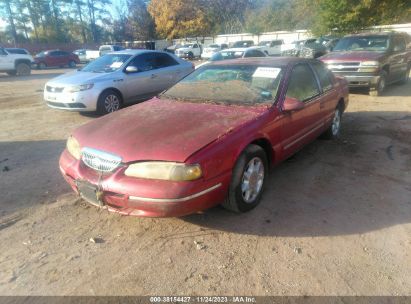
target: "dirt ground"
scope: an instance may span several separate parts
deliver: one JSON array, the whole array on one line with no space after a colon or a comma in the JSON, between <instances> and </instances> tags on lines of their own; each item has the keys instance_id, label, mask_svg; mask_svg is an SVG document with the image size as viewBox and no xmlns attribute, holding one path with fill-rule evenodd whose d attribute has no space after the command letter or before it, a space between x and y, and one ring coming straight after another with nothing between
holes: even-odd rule
<instances>
[{"instance_id":1,"label":"dirt ground","mask_svg":"<svg viewBox=\"0 0 411 304\"><path fill-rule=\"evenodd\" d=\"M47 108L42 99L42 89L47 80L67 70L34 71L31 77L15 78L0 74L0 295L411 295L411 84L390 86L383 97L371 97L362 92L350 95L350 105L344 116L342 136L338 141L317 140L272 171L261 205L250 213L238 215L217 207L203 213L179 218L158 219L125 217L96 209L75 196L59 174L58 158L65 145L65 140L74 128L96 118Z\"/></svg>"}]
</instances>

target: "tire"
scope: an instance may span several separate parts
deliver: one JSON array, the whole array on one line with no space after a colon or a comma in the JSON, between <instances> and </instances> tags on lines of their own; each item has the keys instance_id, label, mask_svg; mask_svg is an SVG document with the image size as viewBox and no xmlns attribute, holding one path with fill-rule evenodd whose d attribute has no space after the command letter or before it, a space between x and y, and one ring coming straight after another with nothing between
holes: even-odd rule
<instances>
[{"instance_id":1,"label":"tire","mask_svg":"<svg viewBox=\"0 0 411 304\"><path fill-rule=\"evenodd\" d=\"M39 62L41 63L37 64L37 68L40 69L44 69L48 66L43 62Z\"/></svg>"},{"instance_id":2,"label":"tire","mask_svg":"<svg viewBox=\"0 0 411 304\"><path fill-rule=\"evenodd\" d=\"M333 119L331 124L327 130L323 133L321 137L325 139L334 139L338 137L340 133L341 128L342 108L341 106L338 106L335 110Z\"/></svg>"},{"instance_id":3,"label":"tire","mask_svg":"<svg viewBox=\"0 0 411 304\"><path fill-rule=\"evenodd\" d=\"M97 111L98 113L103 115L111 113L121 109L122 103L122 99L120 95L116 92L113 90L107 90L102 93L99 98L97 104Z\"/></svg>"},{"instance_id":4,"label":"tire","mask_svg":"<svg viewBox=\"0 0 411 304\"><path fill-rule=\"evenodd\" d=\"M409 77L411 70L411 65L409 65L401 81L400 80L400 84L407 84L410 78L410 75Z\"/></svg>"},{"instance_id":5,"label":"tire","mask_svg":"<svg viewBox=\"0 0 411 304\"><path fill-rule=\"evenodd\" d=\"M71 68L75 68L76 66L76 62L75 61L71 61L68 63L68 67Z\"/></svg>"},{"instance_id":6,"label":"tire","mask_svg":"<svg viewBox=\"0 0 411 304\"><path fill-rule=\"evenodd\" d=\"M246 212L256 207L259 203L261 199L268 171L267 157L264 151L260 146L251 144L241 154L235 164L232 175L227 197L222 204L223 207L231 211L239 213Z\"/></svg>"},{"instance_id":7,"label":"tire","mask_svg":"<svg viewBox=\"0 0 411 304\"><path fill-rule=\"evenodd\" d=\"M383 71L382 71L380 75L380 79L378 83L376 88L374 88L370 89L369 94L371 96L381 96L383 93L386 87L387 72Z\"/></svg>"},{"instance_id":8,"label":"tire","mask_svg":"<svg viewBox=\"0 0 411 304\"><path fill-rule=\"evenodd\" d=\"M189 60L193 60L194 58L194 56L192 52L189 52L188 54L188 58Z\"/></svg>"},{"instance_id":9,"label":"tire","mask_svg":"<svg viewBox=\"0 0 411 304\"><path fill-rule=\"evenodd\" d=\"M27 76L31 74L31 69L30 65L29 65L25 63L18 63L16 67L16 74L19 76Z\"/></svg>"}]
</instances>

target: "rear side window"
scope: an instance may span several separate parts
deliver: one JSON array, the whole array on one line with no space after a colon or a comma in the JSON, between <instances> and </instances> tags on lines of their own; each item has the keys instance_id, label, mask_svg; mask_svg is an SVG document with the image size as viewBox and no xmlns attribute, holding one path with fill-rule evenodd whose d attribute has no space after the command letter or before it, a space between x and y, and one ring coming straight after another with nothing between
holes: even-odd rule
<instances>
[{"instance_id":1,"label":"rear side window","mask_svg":"<svg viewBox=\"0 0 411 304\"><path fill-rule=\"evenodd\" d=\"M393 40L394 50L395 51L402 51L406 50L406 44L405 39L399 36L395 36Z\"/></svg>"},{"instance_id":2,"label":"rear side window","mask_svg":"<svg viewBox=\"0 0 411 304\"><path fill-rule=\"evenodd\" d=\"M322 88L324 92L332 89L333 86L332 83L330 75L331 72L327 69L326 68L323 63L319 62L313 62L311 63L318 77Z\"/></svg>"},{"instance_id":3,"label":"rear side window","mask_svg":"<svg viewBox=\"0 0 411 304\"><path fill-rule=\"evenodd\" d=\"M305 64L299 64L293 68L290 78L286 96L297 99L301 101L306 102L316 96L320 94L319 88L318 87L317 82L313 73L309 66Z\"/></svg>"},{"instance_id":4,"label":"rear side window","mask_svg":"<svg viewBox=\"0 0 411 304\"><path fill-rule=\"evenodd\" d=\"M157 53L156 55L155 53L155 68L163 68L176 65L178 64L176 60L175 60L170 56L166 54L161 53Z\"/></svg>"}]
</instances>

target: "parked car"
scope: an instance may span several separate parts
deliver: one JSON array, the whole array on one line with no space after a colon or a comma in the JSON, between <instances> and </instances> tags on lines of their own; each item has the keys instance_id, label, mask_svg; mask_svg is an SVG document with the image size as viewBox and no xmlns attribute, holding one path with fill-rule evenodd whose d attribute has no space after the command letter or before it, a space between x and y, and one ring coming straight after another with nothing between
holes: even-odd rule
<instances>
[{"instance_id":1,"label":"parked car","mask_svg":"<svg viewBox=\"0 0 411 304\"><path fill-rule=\"evenodd\" d=\"M243 41L238 41L234 42L231 46L231 48L246 48L250 47L254 45L254 41L252 40L241 40Z\"/></svg>"},{"instance_id":2,"label":"parked car","mask_svg":"<svg viewBox=\"0 0 411 304\"><path fill-rule=\"evenodd\" d=\"M220 51L228 48L228 45L223 43L224 44L211 44L204 48L202 52L201 57L203 59L207 59L211 58L211 56Z\"/></svg>"},{"instance_id":3,"label":"parked car","mask_svg":"<svg viewBox=\"0 0 411 304\"><path fill-rule=\"evenodd\" d=\"M49 67L62 67L67 66L71 68L75 68L77 64L81 63L77 55L70 52L58 50L47 50L49 51L44 51L38 54L34 58L34 63L38 69L43 69Z\"/></svg>"},{"instance_id":4,"label":"parked car","mask_svg":"<svg viewBox=\"0 0 411 304\"><path fill-rule=\"evenodd\" d=\"M33 59L31 55L26 54L10 53L4 48L0 47L0 72L4 72L10 75L16 75L21 76L30 75L31 71L31 66Z\"/></svg>"},{"instance_id":5,"label":"parked car","mask_svg":"<svg viewBox=\"0 0 411 304\"><path fill-rule=\"evenodd\" d=\"M121 51L125 49L124 47L117 45L103 45L99 47L99 55L102 56L108 53L119 51Z\"/></svg>"},{"instance_id":6,"label":"parked car","mask_svg":"<svg viewBox=\"0 0 411 304\"><path fill-rule=\"evenodd\" d=\"M333 76L319 60L280 58L254 58L216 62L195 71L157 98L91 122L76 129L67 141L67 146L60 158L60 169L65 179L78 194L92 204L126 215L149 216L179 216L206 209L222 202L223 206L235 212L246 212L257 206L260 201L270 168L287 158L322 134L328 138L335 138L340 132L342 115L348 104L348 89L346 80Z\"/></svg>"},{"instance_id":7,"label":"parked car","mask_svg":"<svg viewBox=\"0 0 411 304\"><path fill-rule=\"evenodd\" d=\"M49 107L74 111L97 111L102 114L113 112L128 104L150 98L171 86L194 70L194 66L190 63L168 53L160 51L138 50L126 50L107 54L91 62L80 70L56 77L45 84L44 98Z\"/></svg>"},{"instance_id":8,"label":"parked car","mask_svg":"<svg viewBox=\"0 0 411 304\"><path fill-rule=\"evenodd\" d=\"M370 90L370 95L377 96L381 95L385 89L387 85L396 82L406 83L408 81L411 67L411 38L408 34L396 32L383 32L379 33L366 33L346 36L340 40L334 48L332 52L320 58L323 62L327 64L329 69L338 75L343 76L347 79L350 87L368 87Z\"/></svg>"},{"instance_id":9,"label":"parked car","mask_svg":"<svg viewBox=\"0 0 411 304\"><path fill-rule=\"evenodd\" d=\"M299 57L299 54L301 47L312 44L316 42L317 38L310 38L312 39L299 40L292 42L293 43L283 45L282 48L281 56L292 56Z\"/></svg>"},{"instance_id":10,"label":"parked car","mask_svg":"<svg viewBox=\"0 0 411 304\"><path fill-rule=\"evenodd\" d=\"M183 45L180 44L177 44L169 46L163 50L166 52L170 52L169 53L175 54L175 51Z\"/></svg>"},{"instance_id":11,"label":"parked car","mask_svg":"<svg viewBox=\"0 0 411 304\"><path fill-rule=\"evenodd\" d=\"M6 48L6 51L10 54L17 54L28 55L32 56L31 55L29 51L23 48Z\"/></svg>"},{"instance_id":12,"label":"parked car","mask_svg":"<svg viewBox=\"0 0 411 304\"><path fill-rule=\"evenodd\" d=\"M256 47L265 52L267 55L272 56L280 56L281 54L281 47L284 43L284 41L282 40L269 40L265 41L261 41Z\"/></svg>"},{"instance_id":13,"label":"parked car","mask_svg":"<svg viewBox=\"0 0 411 304\"><path fill-rule=\"evenodd\" d=\"M181 58L185 58L191 60L195 58L201 58L202 48L200 44L195 42L196 43L190 43L184 44L178 48L176 49L175 54L176 55Z\"/></svg>"},{"instance_id":14,"label":"parked car","mask_svg":"<svg viewBox=\"0 0 411 304\"><path fill-rule=\"evenodd\" d=\"M228 60L241 58L258 57L267 57L266 53L259 49L253 48L234 48L236 49L229 48L231 49L226 49L215 54L207 61L201 64L196 66L196 68L209 64L209 63L224 60Z\"/></svg>"},{"instance_id":15,"label":"parked car","mask_svg":"<svg viewBox=\"0 0 411 304\"><path fill-rule=\"evenodd\" d=\"M338 38L322 37L321 37L317 39L312 43L307 43L303 45L302 44L299 48L298 56L300 57L307 58L318 58L324 55L332 50L338 42L339 40Z\"/></svg>"},{"instance_id":16,"label":"parked car","mask_svg":"<svg viewBox=\"0 0 411 304\"><path fill-rule=\"evenodd\" d=\"M72 52L78 56L81 63L87 63L99 57L100 57L100 53L98 50L80 49Z\"/></svg>"}]
</instances>

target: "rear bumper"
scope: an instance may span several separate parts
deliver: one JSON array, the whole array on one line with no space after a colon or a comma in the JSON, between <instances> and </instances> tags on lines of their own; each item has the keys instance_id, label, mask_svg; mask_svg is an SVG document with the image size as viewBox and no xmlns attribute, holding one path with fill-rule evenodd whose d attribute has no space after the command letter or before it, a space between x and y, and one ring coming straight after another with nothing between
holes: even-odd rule
<instances>
[{"instance_id":1,"label":"rear bumper","mask_svg":"<svg viewBox=\"0 0 411 304\"><path fill-rule=\"evenodd\" d=\"M146 217L174 217L186 215L206 209L219 204L225 197L230 178L229 173L209 180L200 180L188 182L178 182L154 180L147 180L129 177L124 175L125 168L120 168L112 174L101 176L95 171L85 166L82 162L75 159L65 150L60 157L60 169L65 179L70 185L76 193L80 194L78 188L78 182L85 182L98 188L102 193L100 207L119 214Z\"/></svg>"}]
</instances>

